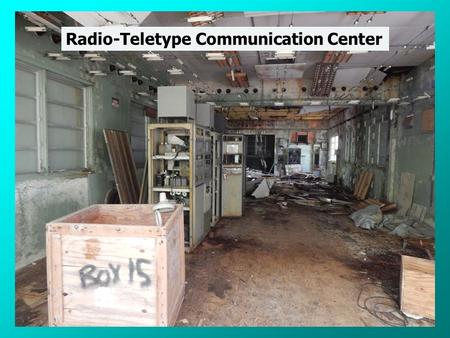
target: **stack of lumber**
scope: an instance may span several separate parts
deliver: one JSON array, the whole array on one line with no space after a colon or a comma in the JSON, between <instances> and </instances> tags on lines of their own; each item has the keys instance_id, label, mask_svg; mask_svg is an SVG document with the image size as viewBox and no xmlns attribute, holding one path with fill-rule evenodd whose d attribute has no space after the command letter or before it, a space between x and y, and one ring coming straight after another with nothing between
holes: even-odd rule
<instances>
[{"instance_id":1,"label":"stack of lumber","mask_svg":"<svg viewBox=\"0 0 450 338\"><path fill-rule=\"evenodd\" d=\"M353 196L355 196L357 199L362 200L366 199L373 177L374 176L372 172L366 171L362 171L356 183L354 191Z\"/></svg>"}]
</instances>

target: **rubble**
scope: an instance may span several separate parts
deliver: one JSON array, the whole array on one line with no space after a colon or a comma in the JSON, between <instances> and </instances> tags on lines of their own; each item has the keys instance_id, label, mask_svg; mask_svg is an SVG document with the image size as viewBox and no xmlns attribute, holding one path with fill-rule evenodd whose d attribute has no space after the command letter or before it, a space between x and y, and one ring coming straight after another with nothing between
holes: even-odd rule
<instances>
[{"instance_id":1,"label":"rubble","mask_svg":"<svg viewBox=\"0 0 450 338\"><path fill-rule=\"evenodd\" d=\"M287 209L291 206L307 206L331 215L349 215L357 227L367 230L380 230L404 238L415 238L419 239L434 238L434 227L425 222L423 210L416 208L422 212L411 212L409 216L398 216L396 203L385 202L371 198L357 201L351 192L329 183L310 173L296 173L278 178L268 175L256 170L247 170L247 194L257 199L270 198L282 209Z\"/></svg>"},{"instance_id":2,"label":"rubble","mask_svg":"<svg viewBox=\"0 0 450 338\"><path fill-rule=\"evenodd\" d=\"M378 205L370 205L365 208L358 210L351 214L350 217L354 222L357 227L364 229L371 230L379 228L381 223L383 219L383 215Z\"/></svg>"}]
</instances>

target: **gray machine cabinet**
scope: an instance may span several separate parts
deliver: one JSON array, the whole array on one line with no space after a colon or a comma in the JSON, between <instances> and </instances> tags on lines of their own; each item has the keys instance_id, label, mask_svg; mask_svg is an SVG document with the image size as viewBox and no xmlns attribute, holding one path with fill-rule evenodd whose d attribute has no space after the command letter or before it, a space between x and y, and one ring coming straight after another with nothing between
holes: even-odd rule
<instances>
[{"instance_id":1,"label":"gray machine cabinet","mask_svg":"<svg viewBox=\"0 0 450 338\"><path fill-rule=\"evenodd\" d=\"M195 96L191 89L186 86L163 86L158 88L158 100L157 104L158 112L158 117L182 117L196 120L195 119L196 113Z\"/></svg>"},{"instance_id":2,"label":"gray machine cabinet","mask_svg":"<svg viewBox=\"0 0 450 338\"><path fill-rule=\"evenodd\" d=\"M220 112L216 112L214 115L214 129L216 132L223 133L226 127L226 121L224 113Z\"/></svg>"},{"instance_id":3,"label":"gray machine cabinet","mask_svg":"<svg viewBox=\"0 0 450 338\"><path fill-rule=\"evenodd\" d=\"M222 181L221 179L222 192L221 209L223 217L240 217L243 213L243 204L245 167L243 135L234 135L224 134L222 137Z\"/></svg>"},{"instance_id":4,"label":"gray machine cabinet","mask_svg":"<svg viewBox=\"0 0 450 338\"><path fill-rule=\"evenodd\" d=\"M200 103L202 104L197 104L196 119L196 123L199 125L210 129L214 127L214 106L208 103Z\"/></svg>"}]
</instances>

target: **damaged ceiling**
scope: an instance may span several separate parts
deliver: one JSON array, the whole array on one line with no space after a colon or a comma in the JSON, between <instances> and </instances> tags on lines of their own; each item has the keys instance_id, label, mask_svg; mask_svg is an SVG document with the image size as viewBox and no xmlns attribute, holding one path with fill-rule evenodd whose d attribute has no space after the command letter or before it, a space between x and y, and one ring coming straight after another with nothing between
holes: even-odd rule
<instances>
[{"instance_id":1,"label":"damaged ceiling","mask_svg":"<svg viewBox=\"0 0 450 338\"><path fill-rule=\"evenodd\" d=\"M218 52L211 58L203 52L161 52L145 57L142 52L129 52L99 53L100 58L90 64L88 69L111 75L110 64L136 65L136 76L142 86L137 92L146 92L148 87L150 96L154 95L152 88L162 85L188 85L195 91L199 102L212 102L218 107L234 106L240 109L240 103L257 108L274 108L277 113L269 116L281 115L279 102L283 102L283 108L291 107L298 112L298 107L313 106L350 106L356 102L362 105L385 104L397 90L396 81L388 81L389 75L420 64L434 55L434 49L426 48L434 43L434 14L430 12L63 12L23 12L31 23L37 25L44 25L54 32L63 25L103 26L108 25L149 26L171 26L188 27L193 26L240 27L315 26L352 26L357 19L359 26L390 26L390 50L386 52L300 52L284 51L262 52ZM317 118L328 118L329 112L327 107L322 114L316 113ZM287 117L297 119L298 115L287 113ZM68 55L69 58L76 58L80 55ZM36 15L42 19L36 21Z\"/></svg>"}]
</instances>

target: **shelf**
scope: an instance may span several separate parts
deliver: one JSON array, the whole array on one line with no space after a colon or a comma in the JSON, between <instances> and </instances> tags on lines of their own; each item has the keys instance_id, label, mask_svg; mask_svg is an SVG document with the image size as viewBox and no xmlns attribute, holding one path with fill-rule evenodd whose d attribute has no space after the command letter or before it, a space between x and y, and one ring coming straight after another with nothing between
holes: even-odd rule
<instances>
[{"instance_id":1,"label":"shelf","mask_svg":"<svg viewBox=\"0 0 450 338\"><path fill-rule=\"evenodd\" d=\"M169 192L173 191L177 192L185 192L189 193L190 191L189 187L154 187L151 189L155 192Z\"/></svg>"},{"instance_id":2,"label":"shelf","mask_svg":"<svg viewBox=\"0 0 450 338\"><path fill-rule=\"evenodd\" d=\"M174 160L178 161L183 160L189 160L189 156L177 156L177 157L161 155L156 155L152 156L152 159L159 160Z\"/></svg>"}]
</instances>

